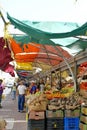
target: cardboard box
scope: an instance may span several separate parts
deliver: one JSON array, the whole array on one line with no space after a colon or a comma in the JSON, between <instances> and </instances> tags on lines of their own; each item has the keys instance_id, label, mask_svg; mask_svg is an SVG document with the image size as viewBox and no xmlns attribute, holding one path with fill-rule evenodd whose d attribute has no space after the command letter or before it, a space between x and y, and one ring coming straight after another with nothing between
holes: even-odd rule
<instances>
[{"instance_id":1,"label":"cardboard box","mask_svg":"<svg viewBox=\"0 0 87 130\"><path fill-rule=\"evenodd\" d=\"M45 119L45 111L37 111L39 112L35 111L30 111L29 114L29 119L33 119L37 120L41 119Z\"/></svg>"}]
</instances>

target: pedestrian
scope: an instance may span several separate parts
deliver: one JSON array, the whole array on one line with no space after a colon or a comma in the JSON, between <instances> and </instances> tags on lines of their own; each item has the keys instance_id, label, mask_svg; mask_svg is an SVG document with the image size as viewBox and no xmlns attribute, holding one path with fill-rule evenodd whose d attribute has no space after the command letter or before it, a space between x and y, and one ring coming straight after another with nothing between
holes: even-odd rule
<instances>
[{"instance_id":1,"label":"pedestrian","mask_svg":"<svg viewBox=\"0 0 87 130\"><path fill-rule=\"evenodd\" d=\"M0 118L0 130L6 130L6 128L7 122L2 118Z\"/></svg>"},{"instance_id":2,"label":"pedestrian","mask_svg":"<svg viewBox=\"0 0 87 130\"><path fill-rule=\"evenodd\" d=\"M24 108L25 100L25 93L27 88L25 87L27 86L25 86L23 81L20 81L18 87L17 87L18 101L18 112L23 112Z\"/></svg>"},{"instance_id":3,"label":"pedestrian","mask_svg":"<svg viewBox=\"0 0 87 130\"><path fill-rule=\"evenodd\" d=\"M39 84L40 88L40 91L43 92L44 92L45 86L43 79L40 80L40 86Z\"/></svg>"},{"instance_id":4,"label":"pedestrian","mask_svg":"<svg viewBox=\"0 0 87 130\"><path fill-rule=\"evenodd\" d=\"M30 92L31 94L35 94L36 93L37 87L35 81L32 81L30 85Z\"/></svg>"},{"instance_id":5,"label":"pedestrian","mask_svg":"<svg viewBox=\"0 0 87 130\"><path fill-rule=\"evenodd\" d=\"M4 88L4 86L2 84L3 80L1 78L0 81L0 108L2 108L1 101L2 103L2 96Z\"/></svg>"},{"instance_id":6,"label":"pedestrian","mask_svg":"<svg viewBox=\"0 0 87 130\"><path fill-rule=\"evenodd\" d=\"M16 84L15 82L12 88L12 100L15 100L16 98L16 87L17 89Z\"/></svg>"}]
</instances>

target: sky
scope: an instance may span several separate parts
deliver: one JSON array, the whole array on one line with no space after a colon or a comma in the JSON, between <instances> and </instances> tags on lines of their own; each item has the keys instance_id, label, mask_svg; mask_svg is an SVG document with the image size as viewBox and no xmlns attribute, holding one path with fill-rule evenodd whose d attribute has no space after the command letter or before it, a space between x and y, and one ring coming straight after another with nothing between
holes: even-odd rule
<instances>
[{"instance_id":1,"label":"sky","mask_svg":"<svg viewBox=\"0 0 87 130\"><path fill-rule=\"evenodd\" d=\"M1 10L5 13L7 12L12 16L21 20L27 19L32 20L36 20L36 21L40 20L44 21L43 20L47 21L51 20L52 21L79 21L77 22L81 21L81 22L85 20L86 17L87 19L87 0L0 0L0 6Z\"/></svg>"},{"instance_id":2,"label":"sky","mask_svg":"<svg viewBox=\"0 0 87 130\"><path fill-rule=\"evenodd\" d=\"M0 0L0 10L1 10L6 21L7 21L6 13L9 13L9 15L20 20L39 21L51 21L68 22L73 22L82 23L82 24L86 22L87 20L87 0ZM3 31L3 22L1 18L0 19L0 35Z\"/></svg>"}]
</instances>

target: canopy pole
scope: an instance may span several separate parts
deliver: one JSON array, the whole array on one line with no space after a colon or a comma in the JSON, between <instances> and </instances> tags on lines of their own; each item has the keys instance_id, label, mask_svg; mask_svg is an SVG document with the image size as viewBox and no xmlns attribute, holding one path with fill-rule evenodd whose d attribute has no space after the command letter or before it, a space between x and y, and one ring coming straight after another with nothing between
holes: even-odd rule
<instances>
[{"instance_id":1,"label":"canopy pole","mask_svg":"<svg viewBox=\"0 0 87 130\"><path fill-rule=\"evenodd\" d=\"M5 25L7 24L7 23L4 18L2 12L0 10L0 15Z\"/></svg>"}]
</instances>

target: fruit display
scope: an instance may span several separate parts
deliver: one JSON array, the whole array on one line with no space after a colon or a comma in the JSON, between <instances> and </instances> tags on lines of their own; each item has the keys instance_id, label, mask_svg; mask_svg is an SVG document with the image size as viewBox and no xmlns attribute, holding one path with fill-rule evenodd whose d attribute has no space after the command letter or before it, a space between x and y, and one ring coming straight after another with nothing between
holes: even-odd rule
<instances>
[{"instance_id":1,"label":"fruit display","mask_svg":"<svg viewBox=\"0 0 87 130\"><path fill-rule=\"evenodd\" d=\"M54 89L56 90L46 90L45 92L46 96L48 99L57 98L63 98L68 97L74 92L74 88L72 87L65 87L60 90L61 91Z\"/></svg>"},{"instance_id":2,"label":"fruit display","mask_svg":"<svg viewBox=\"0 0 87 130\"><path fill-rule=\"evenodd\" d=\"M70 110L72 109L73 110L79 107L80 107L81 103L80 101L81 99L79 95L79 93L73 93L71 96L63 98L54 98L51 100L49 102L48 106L48 110L54 110L63 109L61 110L65 109Z\"/></svg>"},{"instance_id":3,"label":"fruit display","mask_svg":"<svg viewBox=\"0 0 87 130\"><path fill-rule=\"evenodd\" d=\"M42 111L46 110L46 109L48 102L48 101L45 94L41 93L37 93L39 94L33 94L28 98L27 103L28 111Z\"/></svg>"}]
</instances>

